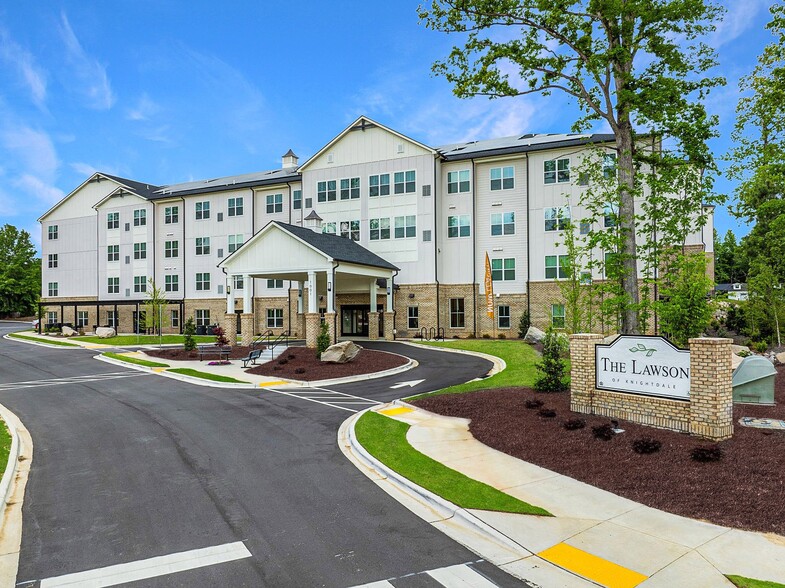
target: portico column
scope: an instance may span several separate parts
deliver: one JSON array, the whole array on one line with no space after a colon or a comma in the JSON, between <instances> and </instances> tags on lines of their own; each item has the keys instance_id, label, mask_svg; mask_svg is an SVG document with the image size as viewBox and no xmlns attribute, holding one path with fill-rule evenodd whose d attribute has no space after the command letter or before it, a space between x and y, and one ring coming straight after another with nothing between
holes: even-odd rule
<instances>
[{"instance_id":1,"label":"portico column","mask_svg":"<svg viewBox=\"0 0 785 588\"><path fill-rule=\"evenodd\" d=\"M298 286L297 311L298 315L303 313L303 294L304 284L301 280L297 282Z\"/></svg>"},{"instance_id":2,"label":"portico column","mask_svg":"<svg viewBox=\"0 0 785 588\"><path fill-rule=\"evenodd\" d=\"M385 339L389 341L394 340L395 336L394 311L393 305L394 289L391 275L387 280L386 312L384 313Z\"/></svg>"},{"instance_id":3,"label":"portico column","mask_svg":"<svg viewBox=\"0 0 785 588\"><path fill-rule=\"evenodd\" d=\"M308 271L308 313L317 313L318 311L317 303L316 282L316 271Z\"/></svg>"},{"instance_id":4,"label":"portico column","mask_svg":"<svg viewBox=\"0 0 785 588\"><path fill-rule=\"evenodd\" d=\"M306 346L312 348L316 348L316 343L320 330L320 318L318 312L316 286L316 271L308 271L308 307L305 316L305 332Z\"/></svg>"},{"instance_id":5,"label":"portico column","mask_svg":"<svg viewBox=\"0 0 785 588\"><path fill-rule=\"evenodd\" d=\"M234 281L232 276L229 276L229 283L227 287L227 301L226 314L234 314L235 310L235 302Z\"/></svg>"},{"instance_id":6,"label":"portico column","mask_svg":"<svg viewBox=\"0 0 785 588\"><path fill-rule=\"evenodd\" d=\"M335 313L335 285L333 282L333 277L330 271L326 272L327 288L327 304L326 313Z\"/></svg>"},{"instance_id":7,"label":"portico column","mask_svg":"<svg viewBox=\"0 0 785 588\"><path fill-rule=\"evenodd\" d=\"M376 278L372 278L370 282L370 286L369 290L370 294L369 299L370 307L368 317L368 323L369 337L372 341L378 339L379 335L379 318L377 309L378 301L378 290Z\"/></svg>"},{"instance_id":8,"label":"portico column","mask_svg":"<svg viewBox=\"0 0 785 588\"><path fill-rule=\"evenodd\" d=\"M243 314L251 314L253 311L252 306L251 293L252 289L250 281L250 278L248 274L244 274L243 277Z\"/></svg>"}]
</instances>

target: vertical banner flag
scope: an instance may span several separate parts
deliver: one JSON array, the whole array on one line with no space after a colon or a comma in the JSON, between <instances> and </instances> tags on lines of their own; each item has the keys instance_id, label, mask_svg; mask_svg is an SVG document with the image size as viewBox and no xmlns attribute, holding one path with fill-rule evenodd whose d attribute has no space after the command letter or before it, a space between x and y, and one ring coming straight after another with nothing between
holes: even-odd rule
<instances>
[{"instance_id":1,"label":"vertical banner flag","mask_svg":"<svg viewBox=\"0 0 785 588\"><path fill-rule=\"evenodd\" d=\"M486 307L487 315L490 319L494 317L494 309L493 288L491 266L487 251L486 250L485 269L485 285Z\"/></svg>"}]
</instances>

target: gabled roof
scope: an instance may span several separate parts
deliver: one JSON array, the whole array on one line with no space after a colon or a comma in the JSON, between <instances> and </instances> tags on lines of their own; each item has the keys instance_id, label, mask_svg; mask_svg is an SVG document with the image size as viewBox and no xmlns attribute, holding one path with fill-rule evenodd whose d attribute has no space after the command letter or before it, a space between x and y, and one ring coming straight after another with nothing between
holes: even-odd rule
<instances>
[{"instance_id":1,"label":"gabled roof","mask_svg":"<svg viewBox=\"0 0 785 588\"><path fill-rule=\"evenodd\" d=\"M114 181L129 189L130 191L148 199L152 198L156 190L158 190L159 186L154 185L107 174L101 172L101 175Z\"/></svg>"},{"instance_id":2,"label":"gabled roof","mask_svg":"<svg viewBox=\"0 0 785 588\"><path fill-rule=\"evenodd\" d=\"M444 145L436 149L447 161L455 161L476 158L570 147L599 143L615 143L615 135L611 134L526 134L524 135L507 137L478 141L473 141Z\"/></svg>"},{"instance_id":3,"label":"gabled roof","mask_svg":"<svg viewBox=\"0 0 785 588\"><path fill-rule=\"evenodd\" d=\"M300 181L300 176L296 168L278 169L251 173L175 184L160 187L148 198L152 200L170 198L174 196L181 196L252 187L280 184L293 181Z\"/></svg>"}]
</instances>

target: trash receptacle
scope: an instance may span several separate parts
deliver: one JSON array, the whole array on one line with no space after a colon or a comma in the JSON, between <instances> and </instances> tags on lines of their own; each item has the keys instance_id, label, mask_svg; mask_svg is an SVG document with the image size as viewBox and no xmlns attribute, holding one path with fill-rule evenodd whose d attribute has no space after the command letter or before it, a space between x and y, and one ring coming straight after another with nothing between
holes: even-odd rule
<instances>
[{"instance_id":1,"label":"trash receptacle","mask_svg":"<svg viewBox=\"0 0 785 588\"><path fill-rule=\"evenodd\" d=\"M207 330L206 326L202 325L198 325L196 328L196 335L205 335L207 334Z\"/></svg>"},{"instance_id":2,"label":"trash receptacle","mask_svg":"<svg viewBox=\"0 0 785 588\"><path fill-rule=\"evenodd\" d=\"M776 370L769 360L760 356L753 355L745 357L733 373L732 384L733 403L741 403L774 405L774 386Z\"/></svg>"}]
</instances>

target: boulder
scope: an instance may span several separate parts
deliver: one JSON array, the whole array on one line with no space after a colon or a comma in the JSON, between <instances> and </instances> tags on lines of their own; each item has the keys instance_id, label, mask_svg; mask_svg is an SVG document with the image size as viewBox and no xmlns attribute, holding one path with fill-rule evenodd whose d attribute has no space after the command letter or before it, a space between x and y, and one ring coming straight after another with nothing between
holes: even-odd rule
<instances>
[{"instance_id":1,"label":"boulder","mask_svg":"<svg viewBox=\"0 0 785 588\"><path fill-rule=\"evenodd\" d=\"M70 337L76 335L77 333L75 330L68 326L63 326L61 332L62 336L66 337Z\"/></svg>"},{"instance_id":2,"label":"boulder","mask_svg":"<svg viewBox=\"0 0 785 588\"><path fill-rule=\"evenodd\" d=\"M775 357L780 364L785 364L785 352L780 352L775 355Z\"/></svg>"},{"instance_id":3,"label":"boulder","mask_svg":"<svg viewBox=\"0 0 785 588\"><path fill-rule=\"evenodd\" d=\"M533 326L530 326L525 335L524 340L525 342L535 344L543 342L546 334L541 330Z\"/></svg>"},{"instance_id":4,"label":"boulder","mask_svg":"<svg viewBox=\"0 0 785 588\"><path fill-rule=\"evenodd\" d=\"M740 365L744 358L734 353L733 353L731 357L732 361L732 370L736 370L736 368Z\"/></svg>"},{"instance_id":5,"label":"boulder","mask_svg":"<svg viewBox=\"0 0 785 588\"><path fill-rule=\"evenodd\" d=\"M343 341L327 348L321 355L321 361L328 363L347 363L354 359L361 349L362 348L351 341Z\"/></svg>"},{"instance_id":6,"label":"boulder","mask_svg":"<svg viewBox=\"0 0 785 588\"><path fill-rule=\"evenodd\" d=\"M743 351L750 354L750 350L748 346L738 345L733 344L732 343L731 348L732 353L737 354L738 354Z\"/></svg>"},{"instance_id":7,"label":"boulder","mask_svg":"<svg viewBox=\"0 0 785 588\"><path fill-rule=\"evenodd\" d=\"M108 327L98 327L95 331L96 336L100 338L110 338L116 336L116 332L114 328Z\"/></svg>"}]
</instances>

